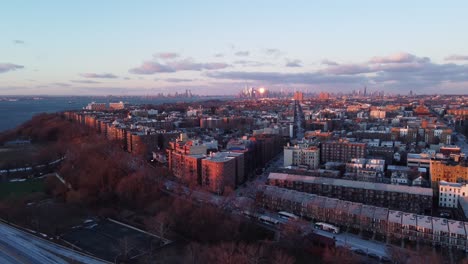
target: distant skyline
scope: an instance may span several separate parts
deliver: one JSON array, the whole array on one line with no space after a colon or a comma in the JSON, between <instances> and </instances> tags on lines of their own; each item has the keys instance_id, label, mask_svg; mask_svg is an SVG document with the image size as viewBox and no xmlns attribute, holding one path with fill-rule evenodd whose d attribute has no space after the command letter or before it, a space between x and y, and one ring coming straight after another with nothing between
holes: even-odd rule
<instances>
[{"instance_id":1,"label":"distant skyline","mask_svg":"<svg viewBox=\"0 0 468 264\"><path fill-rule=\"evenodd\" d=\"M234 95L246 86L263 87L275 90L285 89L309 92L348 92L366 87L369 93L378 90L393 93L407 94L410 90L418 94L440 93L466 94L468 90L468 37L466 33L468 2L462 1L320 1L87 1L5 1L0 12L0 95L140 95L181 92L190 89L194 94L211 95Z\"/></svg>"}]
</instances>

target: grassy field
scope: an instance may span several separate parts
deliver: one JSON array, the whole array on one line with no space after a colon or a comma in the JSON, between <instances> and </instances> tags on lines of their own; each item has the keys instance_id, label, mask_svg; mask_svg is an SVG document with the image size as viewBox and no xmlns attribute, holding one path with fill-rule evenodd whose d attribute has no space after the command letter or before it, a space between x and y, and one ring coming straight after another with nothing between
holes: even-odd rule
<instances>
[{"instance_id":1,"label":"grassy field","mask_svg":"<svg viewBox=\"0 0 468 264\"><path fill-rule=\"evenodd\" d=\"M21 182L0 182L0 200L9 197L13 196L16 197L36 192L43 192L44 188L44 180L42 179L31 179Z\"/></svg>"}]
</instances>

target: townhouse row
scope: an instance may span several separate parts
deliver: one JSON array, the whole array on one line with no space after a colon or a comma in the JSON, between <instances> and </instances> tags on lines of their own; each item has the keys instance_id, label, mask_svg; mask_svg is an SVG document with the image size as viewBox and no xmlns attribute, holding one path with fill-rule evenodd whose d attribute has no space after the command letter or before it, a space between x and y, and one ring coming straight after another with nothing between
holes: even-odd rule
<instances>
[{"instance_id":1,"label":"townhouse row","mask_svg":"<svg viewBox=\"0 0 468 264\"><path fill-rule=\"evenodd\" d=\"M345 229L352 229L379 235L383 236L390 239L403 239L422 242L429 244L455 248L468 251L468 222L457 221L405 212L392 210L385 208L326 197L273 186L264 185L259 187L256 196L256 204L261 207L277 211L286 211L314 221L325 222L339 226Z\"/></svg>"}]
</instances>

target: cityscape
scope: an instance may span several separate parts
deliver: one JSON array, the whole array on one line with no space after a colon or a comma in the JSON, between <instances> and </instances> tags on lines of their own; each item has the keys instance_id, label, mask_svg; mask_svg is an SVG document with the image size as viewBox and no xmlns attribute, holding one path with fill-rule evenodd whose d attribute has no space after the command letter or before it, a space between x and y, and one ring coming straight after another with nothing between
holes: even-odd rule
<instances>
[{"instance_id":1,"label":"cityscape","mask_svg":"<svg viewBox=\"0 0 468 264\"><path fill-rule=\"evenodd\" d=\"M6 15L0 22L23 16L15 28L6 29L0 47L7 52L0 57L0 263L97 263L233 263L240 264L349 263L468 263L468 53L462 32L466 4L416 3L307 3L232 3L215 1L160 3L148 1L137 3L100 2L63 3L52 1L21 8L19 4L6 3ZM436 15L443 18L439 24L432 21Z\"/></svg>"}]
</instances>

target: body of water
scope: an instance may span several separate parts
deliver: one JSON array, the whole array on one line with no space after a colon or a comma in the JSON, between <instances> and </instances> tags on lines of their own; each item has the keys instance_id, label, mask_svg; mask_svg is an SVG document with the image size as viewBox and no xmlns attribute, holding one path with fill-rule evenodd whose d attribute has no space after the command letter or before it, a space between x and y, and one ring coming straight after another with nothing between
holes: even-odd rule
<instances>
[{"instance_id":1,"label":"body of water","mask_svg":"<svg viewBox=\"0 0 468 264\"><path fill-rule=\"evenodd\" d=\"M132 104L159 104L169 102L192 101L215 99L214 97L176 98L162 98L132 97L103 97L81 96L75 96L71 97L5 97L0 99L0 132L10 129L12 129L30 119L35 115L42 113L47 113L58 112L68 110L76 110L81 109L89 103L93 101L100 102L116 102L123 101Z\"/></svg>"}]
</instances>

